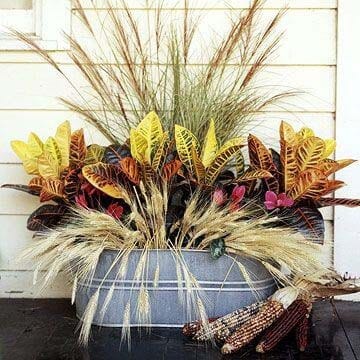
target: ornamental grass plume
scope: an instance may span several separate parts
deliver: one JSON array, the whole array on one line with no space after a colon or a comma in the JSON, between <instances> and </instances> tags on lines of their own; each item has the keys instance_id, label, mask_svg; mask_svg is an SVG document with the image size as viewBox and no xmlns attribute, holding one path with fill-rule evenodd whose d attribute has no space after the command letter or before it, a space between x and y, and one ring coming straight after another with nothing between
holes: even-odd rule
<instances>
[{"instance_id":1,"label":"ornamental grass plume","mask_svg":"<svg viewBox=\"0 0 360 360\"><path fill-rule=\"evenodd\" d=\"M171 10L162 7L161 2L149 3L145 19L139 19L135 9L131 9L131 3L124 0L106 2L106 10L97 8L95 1L91 1L86 9L79 0L74 0L74 13L79 19L88 40L95 45L95 50L83 43L76 33L66 36L72 48L67 53L85 83L79 85L49 53L43 49L29 36L13 29L12 34L36 52L70 83L75 95L61 99L67 108L77 113L94 126L112 143L124 142L129 131L150 111L156 111L163 120L165 130L172 131L176 123L192 131L201 142L204 138L209 118L213 118L219 130L219 140L222 142L245 129L254 121L254 114L276 104L280 105L285 98L295 95L294 91L274 91L274 86L257 85L258 77L277 48L281 35L275 30L284 12L280 10L259 28L261 0L254 0L249 9L240 12L228 11L232 15L227 32L223 35L212 36L210 44L204 42L198 27L199 21L188 0L184 0L182 10ZM200 49L201 54L209 53L205 58L194 59L192 55Z\"/></svg>"}]
</instances>

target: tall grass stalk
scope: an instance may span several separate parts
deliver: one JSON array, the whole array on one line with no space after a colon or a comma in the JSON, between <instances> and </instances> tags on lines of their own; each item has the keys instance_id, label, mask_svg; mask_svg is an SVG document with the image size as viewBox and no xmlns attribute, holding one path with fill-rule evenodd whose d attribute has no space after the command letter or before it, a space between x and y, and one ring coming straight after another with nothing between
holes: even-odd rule
<instances>
[{"instance_id":1,"label":"tall grass stalk","mask_svg":"<svg viewBox=\"0 0 360 360\"><path fill-rule=\"evenodd\" d=\"M280 11L260 27L262 0L254 0L251 7L240 12L230 11L229 28L223 36L214 36L210 44L200 40L202 34L198 28L199 20L194 10L189 7L189 2L184 0L183 9L173 10L164 9L160 1L148 6L146 17L138 19L138 13L124 0L114 3L109 1L105 9L98 9L93 0L89 9L82 6L80 0L74 0L75 13L82 23L87 40L94 47L88 47L76 33L66 35L72 49L67 52L86 85L80 84L68 75L61 64L56 61L50 53L40 48L34 40L22 33L13 30L14 36L27 44L69 82L75 95L61 99L67 108L77 113L94 126L111 142L121 142L128 137L128 131L151 110L155 110L161 117L166 130L172 131L175 122L189 129L202 141L210 118L215 120L220 142L241 131L253 121L255 113L280 103L294 92L274 92L270 86L259 85L257 80L274 53L281 37L276 28L285 11ZM194 53L208 54L195 59ZM145 28L143 22L149 22ZM212 33L210 28L207 36Z\"/></svg>"}]
</instances>

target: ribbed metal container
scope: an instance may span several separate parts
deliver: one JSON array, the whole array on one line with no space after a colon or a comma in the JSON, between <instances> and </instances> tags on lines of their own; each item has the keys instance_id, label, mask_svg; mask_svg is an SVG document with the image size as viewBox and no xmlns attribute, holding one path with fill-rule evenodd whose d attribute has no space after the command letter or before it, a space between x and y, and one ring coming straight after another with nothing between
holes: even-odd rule
<instances>
[{"instance_id":1,"label":"ribbed metal container","mask_svg":"<svg viewBox=\"0 0 360 360\"><path fill-rule=\"evenodd\" d=\"M136 314L137 297L139 292L139 284L134 283L134 274L142 253L141 249L132 251L128 259L127 272L123 280L115 280L120 265L117 265L108 273L110 267L118 253L114 251L107 250L102 253L92 281L88 283L78 284L76 299L77 316L81 319L91 297L101 285L98 307L93 322L94 324L109 327L121 327L123 323L123 315L125 306L130 299L131 316L130 320L131 326L174 327L180 327L186 322L197 319L198 315L193 311L187 311L187 301L194 292L185 290L185 281L181 282L184 289L181 290L176 271L176 259L170 250L152 250L148 252L146 286L148 291L151 311L151 323L139 323ZM217 260L212 259L208 251L194 250L182 250L182 257L189 270L197 280L201 289L200 294L208 316L213 317L220 316L269 296L277 289L275 283L269 272L257 261L244 257L223 256ZM101 315L100 310L108 292L115 281L115 291L104 316ZM234 258L246 268L252 279L251 289L242 275ZM155 271L159 263L160 273L158 284L154 286Z\"/></svg>"}]
</instances>

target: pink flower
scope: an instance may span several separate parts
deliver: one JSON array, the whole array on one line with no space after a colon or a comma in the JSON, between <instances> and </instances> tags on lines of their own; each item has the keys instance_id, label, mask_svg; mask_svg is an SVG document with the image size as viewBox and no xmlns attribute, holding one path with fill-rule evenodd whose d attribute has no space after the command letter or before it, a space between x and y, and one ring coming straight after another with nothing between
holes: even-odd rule
<instances>
[{"instance_id":1,"label":"pink flower","mask_svg":"<svg viewBox=\"0 0 360 360\"><path fill-rule=\"evenodd\" d=\"M222 189L218 188L214 191L212 198L213 201L216 205L221 206L226 200L226 195Z\"/></svg>"},{"instance_id":2,"label":"pink flower","mask_svg":"<svg viewBox=\"0 0 360 360\"><path fill-rule=\"evenodd\" d=\"M272 210L276 208L287 207L291 207L294 203L294 202L291 198L287 197L285 193L281 193L278 195L275 193L271 191L267 191L265 195L265 200L264 204L267 210Z\"/></svg>"},{"instance_id":3,"label":"pink flower","mask_svg":"<svg viewBox=\"0 0 360 360\"><path fill-rule=\"evenodd\" d=\"M242 186L236 185L233 189L231 196L231 202L229 208L230 212L233 212L239 210L240 206L241 205L239 205L242 200L244 196L246 191L246 188L243 184Z\"/></svg>"},{"instance_id":4,"label":"pink flower","mask_svg":"<svg viewBox=\"0 0 360 360\"><path fill-rule=\"evenodd\" d=\"M241 202L244 196L246 191L246 188L243 184L242 186L236 185L233 189L231 196L231 198L232 202L237 203Z\"/></svg>"},{"instance_id":5,"label":"pink flower","mask_svg":"<svg viewBox=\"0 0 360 360\"><path fill-rule=\"evenodd\" d=\"M116 203L113 203L109 205L106 211L107 214L113 217L118 220L120 219L123 213L124 208Z\"/></svg>"}]
</instances>

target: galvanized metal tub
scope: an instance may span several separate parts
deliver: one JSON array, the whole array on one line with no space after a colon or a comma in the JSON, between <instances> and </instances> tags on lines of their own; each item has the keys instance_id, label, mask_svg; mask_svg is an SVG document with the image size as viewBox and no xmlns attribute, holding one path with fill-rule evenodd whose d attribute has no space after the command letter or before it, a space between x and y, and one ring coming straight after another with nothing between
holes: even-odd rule
<instances>
[{"instance_id":1,"label":"galvanized metal tub","mask_svg":"<svg viewBox=\"0 0 360 360\"><path fill-rule=\"evenodd\" d=\"M115 280L120 264L115 266L109 273L110 267L117 255L117 251L106 250L101 255L92 281L88 283L79 283L76 298L77 318L82 319L87 304L94 293L100 286L100 292L98 306L92 324L108 327L123 327L124 306L130 301L131 314L130 321L131 326L174 327L181 327L184 323L199 318L194 309L188 312L184 296L190 296L190 292L185 289L185 282L179 284L176 269L176 259L170 250L152 250L148 252L146 287L149 293L151 313L151 322L139 323L135 310L140 287L140 283L134 283L134 274L143 250L134 250L129 254L126 276L121 280ZM238 256L223 256L216 260L212 259L208 251L196 250L182 250L182 257L189 270L197 280L201 288L200 295L205 307L208 317L222 316L234 310L268 297L276 290L276 285L270 273L257 261L249 258ZM112 298L104 315L100 311L110 288L114 284L115 288ZM252 280L251 288L243 276L236 261L241 263L250 275ZM159 282L154 286L155 271L159 263L160 269ZM178 296L181 291L183 296ZM179 286L183 287L182 292Z\"/></svg>"}]
</instances>

